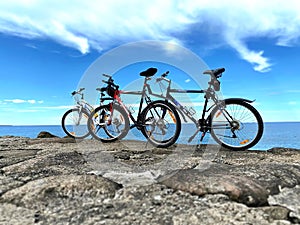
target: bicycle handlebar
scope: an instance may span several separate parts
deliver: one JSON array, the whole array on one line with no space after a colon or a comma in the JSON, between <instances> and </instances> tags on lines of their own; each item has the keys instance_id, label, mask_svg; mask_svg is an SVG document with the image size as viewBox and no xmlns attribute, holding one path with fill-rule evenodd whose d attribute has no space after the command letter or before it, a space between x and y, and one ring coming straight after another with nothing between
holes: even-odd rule
<instances>
[{"instance_id":1,"label":"bicycle handlebar","mask_svg":"<svg viewBox=\"0 0 300 225\"><path fill-rule=\"evenodd\" d=\"M170 80L166 78L169 73L169 71L167 71L161 75L162 76L158 78L157 77L156 82L160 82L160 81L164 80L168 82L170 81Z\"/></svg>"},{"instance_id":2,"label":"bicycle handlebar","mask_svg":"<svg viewBox=\"0 0 300 225\"><path fill-rule=\"evenodd\" d=\"M117 89L119 89L119 85L114 84L112 81L108 81L102 80L102 82L112 86L116 88Z\"/></svg>"},{"instance_id":3,"label":"bicycle handlebar","mask_svg":"<svg viewBox=\"0 0 300 225\"><path fill-rule=\"evenodd\" d=\"M82 93L81 92L85 90L85 88L81 88L77 91L74 91L70 94L73 96L77 94L81 94L82 96Z\"/></svg>"},{"instance_id":4,"label":"bicycle handlebar","mask_svg":"<svg viewBox=\"0 0 300 225\"><path fill-rule=\"evenodd\" d=\"M207 70L203 72L203 74L207 74L211 76L211 77L216 79L221 77L223 72L225 71L225 68L216 68L218 69L211 70Z\"/></svg>"}]
</instances>

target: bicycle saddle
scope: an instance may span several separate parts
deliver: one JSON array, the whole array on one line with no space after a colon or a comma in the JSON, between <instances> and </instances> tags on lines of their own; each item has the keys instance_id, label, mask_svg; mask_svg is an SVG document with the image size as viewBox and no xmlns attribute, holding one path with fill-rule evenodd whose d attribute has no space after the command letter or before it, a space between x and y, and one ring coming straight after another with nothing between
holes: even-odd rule
<instances>
[{"instance_id":1,"label":"bicycle saddle","mask_svg":"<svg viewBox=\"0 0 300 225\"><path fill-rule=\"evenodd\" d=\"M203 72L203 74L207 74L214 75L216 77L220 74L224 72L225 70L225 68L217 68L219 69L211 70L207 70Z\"/></svg>"},{"instance_id":2,"label":"bicycle saddle","mask_svg":"<svg viewBox=\"0 0 300 225\"><path fill-rule=\"evenodd\" d=\"M154 75L157 71L157 68L149 68L146 70L141 72L140 75L141 76L150 77Z\"/></svg>"}]
</instances>

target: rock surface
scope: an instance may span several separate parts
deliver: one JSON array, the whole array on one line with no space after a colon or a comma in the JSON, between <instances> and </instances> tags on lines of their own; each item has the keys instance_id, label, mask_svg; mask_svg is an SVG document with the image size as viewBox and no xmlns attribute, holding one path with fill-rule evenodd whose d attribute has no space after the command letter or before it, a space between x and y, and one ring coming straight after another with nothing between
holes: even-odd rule
<instances>
[{"instance_id":1,"label":"rock surface","mask_svg":"<svg viewBox=\"0 0 300 225\"><path fill-rule=\"evenodd\" d=\"M210 146L189 146L179 145L166 149L156 149L142 142L128 141L102 144L93 140L76 141L66 138L45 138L31 139L19 137L0 137L0 224L181 224L300 224L300 210L299 206L300 192L300 150L276 148L265 151L231 151Z\"/></svg>"}]
</instances>

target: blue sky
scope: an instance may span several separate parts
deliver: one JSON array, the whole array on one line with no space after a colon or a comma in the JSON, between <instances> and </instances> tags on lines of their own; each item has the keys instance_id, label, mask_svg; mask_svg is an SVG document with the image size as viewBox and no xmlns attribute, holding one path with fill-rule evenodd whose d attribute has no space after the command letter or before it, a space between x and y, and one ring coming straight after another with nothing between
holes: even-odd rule
<instances>
[{"instance_id":1,"label":"blue sky","mask_svg":"<svg viewBox=\"0 0 300 225\"><path fill-rule=\"evenodd\" d=\"M300 32L300 2L287 0L261 1L206 0L200 1L104 1L61 1L13 0L0 3L0 118L0 124L24 125L43 124L60 124L61 116L73 103L70 93L76 89L85 72L95 60L112 49L126 43L147 40L154 40L175 43L188 49L200 57L210 68L225 67L226 71L221 80L223 97L241 97L251 99L256 99L255 106L261 113L265 121L300 121ZM119 74L116 79L122 86L135 79L143 65L131 67L131 76ZM192 83L181 82L177 71L171 71L170 78L180 82L183 88L190 88ZM158 71L163 73L166 68L162 66ZM108 72L99 70L99 74ZM184 82L186 78L180 77Z\"/></svg>"}]
</instances>

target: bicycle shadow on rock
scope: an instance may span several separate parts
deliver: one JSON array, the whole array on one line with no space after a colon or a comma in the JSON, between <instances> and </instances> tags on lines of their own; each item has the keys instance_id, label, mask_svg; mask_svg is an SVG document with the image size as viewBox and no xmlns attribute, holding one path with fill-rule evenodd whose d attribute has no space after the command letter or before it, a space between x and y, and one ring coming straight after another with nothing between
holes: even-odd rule
<instances>
[{"instance_id":1,"label":"bicycle shadow on rock","mask_svg":"<svg viewBox=\"0 0 300 225\"><path fill-rule=\"evenodd\" d=\"M221 146L215 145L192 145L176 144L167 148L156 148L146 142L129 140L110 143L103 143L93 140L85 140L78 143L80 150L86 161L91 174L101 175L125 186L140 185L149 185L157 182L157 179L163 177L166 179L175 175L178 171L186 169L196 169L200 171L204 171L210 167L214 157L218 152ZM205 151L209 147L209 152Z\"/></svg>"}]
</instances>

